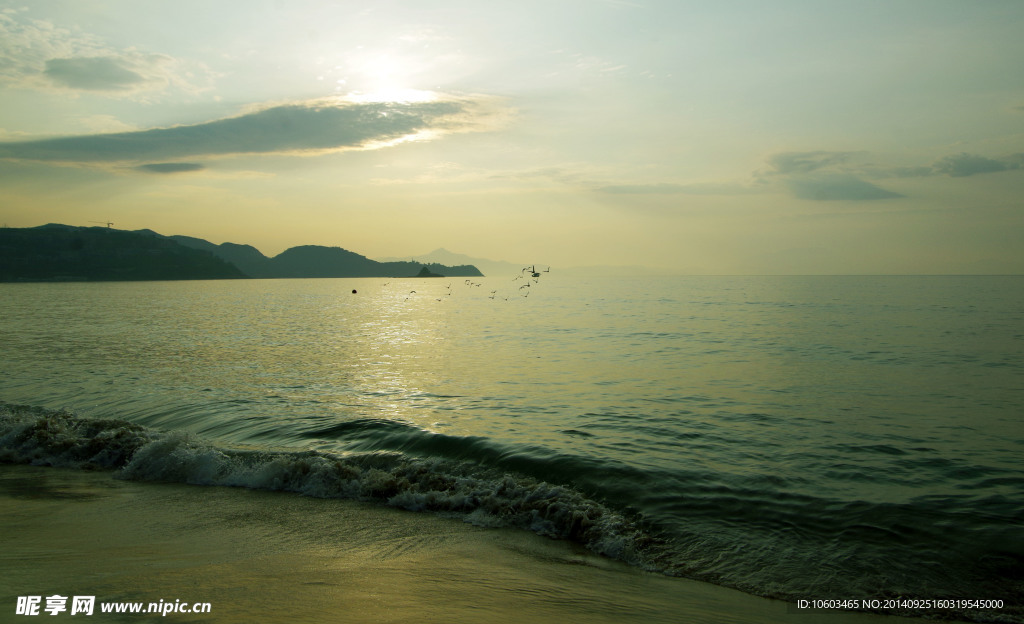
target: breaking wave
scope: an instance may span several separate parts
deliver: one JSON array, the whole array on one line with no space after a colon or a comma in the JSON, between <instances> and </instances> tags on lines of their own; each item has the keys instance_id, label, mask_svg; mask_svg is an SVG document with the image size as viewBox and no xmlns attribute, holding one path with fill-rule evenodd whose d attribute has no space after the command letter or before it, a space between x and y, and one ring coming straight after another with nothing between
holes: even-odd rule
<instances>
[{"instance_id":1,"label":"breaking wave","mask_svg":"<svg viewBox=\"0 0 1024 624\"><path fill-rule=\"evenodd\" d=\"M336 442L335 450L274 450L216 444L188 432L155 430L126 420L85 418L68 411L0 403L0 462L112 471L120 479L237 487L292 492L313 497L359 500L459 519L478 526L515 528L581 544L596 553L650 570L736 588L752 594L783 599L869 597L1004 599L1008 607L999 611L949 611L941 616L984 622L1024 622L1024 553L1020 546L1022 510L1016 502L1001 495L920 497L908 502L884 503L788 493L765 482L758 487L695 473L674 475L523 446L506 446L483 437L464 437L431 433L400 422L367 418L299 432L300 437ZM900 615L922 615L909 609Z\"/></svg>"},{"instance_id":2,"label":"breaking wave","mask_svg":"<svg viewBox=\"0 0 1024 624\"><path fill-rule=\"evenodd\" d=\"M549 483L526 476L503 473L475 463L443 458L420 458L388 451L336 454L314 451L269 451L215 446L190 433L156 431L123 420L82 418L63 410L56 411L30 406L0 405L0 462L87 469L111 469L122 479L240 487L291 492L319 498L338 498L377 502L413 511L427 511L458 518L478 526L523 528L543 536L579 542L598 554L647 567L645 551L654 541L634 521L569 487Z\"/></svg>"}]
</instances>

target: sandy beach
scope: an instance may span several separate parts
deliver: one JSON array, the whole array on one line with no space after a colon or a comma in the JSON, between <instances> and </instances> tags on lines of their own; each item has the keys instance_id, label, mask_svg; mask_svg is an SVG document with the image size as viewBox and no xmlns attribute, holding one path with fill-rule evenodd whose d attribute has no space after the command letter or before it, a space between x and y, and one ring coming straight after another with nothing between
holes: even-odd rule
<instances>
[{"instance_id":1,"label":"sandy beach","mask_svg":"<svg viewBox=\"0 0 1024 624\"><path fill-rule=\"evenodd\" d=\"M96 603L116 601L210 603L209 614L95 614L85 621L280 622L583 622L821 622L877 624L914 620L857 613L798 613L785 602L762 599L717 586L651 574L591 554L573 545L514 530L477 528L459 521L352 502L232 488L125 482L108 473L7 465L0 467L0 491L5 548L0 553L0 597L5 621L24 621L14 614L18 595L96 595Z\"/></svg>"}]
</instances>

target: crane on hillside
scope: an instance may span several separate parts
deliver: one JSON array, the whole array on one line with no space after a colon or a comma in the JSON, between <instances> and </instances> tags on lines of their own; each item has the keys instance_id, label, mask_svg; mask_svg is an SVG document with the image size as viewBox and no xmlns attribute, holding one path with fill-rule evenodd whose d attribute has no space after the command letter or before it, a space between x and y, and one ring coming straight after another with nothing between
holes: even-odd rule
<instances>
[{"instance_id":1,"label":"crane on hillside","mask_svg":"<svg viewBox=\"0 0 1024 624\"><path fill-rule=\"evenodd\" d=\"M105 224L108 229L110 229L113 224L112 222L111 222L89 221L91 222L89 223L94 223Z\"/></svg>"}]
</instances>

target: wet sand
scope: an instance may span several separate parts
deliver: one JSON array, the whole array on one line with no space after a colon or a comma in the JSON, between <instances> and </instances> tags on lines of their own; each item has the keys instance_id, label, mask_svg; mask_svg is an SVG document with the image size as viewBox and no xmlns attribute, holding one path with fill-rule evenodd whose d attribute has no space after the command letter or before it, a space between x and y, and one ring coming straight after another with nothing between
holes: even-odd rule
<instances>
[{"instance_id":1,"label":"wet sand","mask_svg":"<svg viewBox=\"0 0 1024 624\"><path fill-rule=\"evenodd\" d=\"M128 482L113 479L110 473L0 465L0 537L0 621L30 621L14 614L18 595L95 595L97 601L210 602L210 614L73 616L85 622L444 622L518 622L564 624L571 622L639 622L892 624L922 620L843 612L798 612L786 602L762 599L713 585L652 574L592 554L573 545L514 530L477 528L459 521L347 501L313 499L290 494L229 488ZM51 621L73 617L65 612Z\"/></svg>"}]
</instances>

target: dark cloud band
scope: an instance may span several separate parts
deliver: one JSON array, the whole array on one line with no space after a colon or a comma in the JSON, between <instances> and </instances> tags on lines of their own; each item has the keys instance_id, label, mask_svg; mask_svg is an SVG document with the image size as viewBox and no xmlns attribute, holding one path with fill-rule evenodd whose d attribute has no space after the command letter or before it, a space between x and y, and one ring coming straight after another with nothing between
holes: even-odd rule
<instances>
[{"instance_id":1,"label":"dark cloud band","mask_svg":"<svg viewBox=\"0 0 1024 624\"><path fill-rule=\"evenodd\" d=\"M951 177L966 177L979 174L1006 171L1019 168L1019 163L1012 160L997 160L974 154L962 153L957 155L953 155L942 158L933 165L934 171L939 174Z\"/></svg>"},{"instance_id":2,"label":"dark cloud band","mask_svg":"<svg viewBox=\"0 0 1024 624\"><path fill-rule=\"evenodd\" d=\"M768 162L773 170L769 173L787 175L785 174L808 173L819 169L844 163L850 158L852 152L811 151L813 152L786 152L775 154L769 157Z\"/></svg>"},{"instance_id":3,"label":"dark cloud band","mask_svg":"<svg viewBox=\"0 0 1024 624\"><path fill-rule=\"evenodd\" d=\"M352 103L336 101L280 105L243 115L194 125L109 134L81 136L22 142L0 143L0 158L42 161L95 163L106 162L172 161L182 158L236 154L254 154L327 151L365 146L372 143L397 140L425 130L446 127L442 119L464 111L464 104L457 101Z\"/></svg>"},{"instance_id":4,"label":"dark cloud band","mask_svg":"<svg viewBox=\"0 0 1024 624\"><path fill-rule=\"evenodd\" d=\"M849 174L838 173L816 174L795 176L788 179L786 183L795 196L801 199L816 201L834 201L838 200L853 201L866 201L901 198L905 196L898 193L887 190Z\"/></svg>"},{"instance_id":5,"label":"dark cloud band","mask_svg":"<svg viewBox=\"0 0 1024 624\"><path fill-rule=\"evenodd\" d=\"M135 167L137 170L149 173L167 174L174 173L193 172L205 169L204 165L197 163L149 163Z\"/></svg>"},{"instance_id":6,"label":"dark cloud band","mask_svg":"<svg viewBox=\"0 0 1024 624\"><path fill-rule=\"evenodd\" d=\"M686 184L664 183L656 183L653 184L615 185L596 187L595 191L602 193L617 195L675 195L679 194L694 195L735 195L752 193L753 189L748 185L732 183L694 183Z\"/></svg>"}]
</instances>

